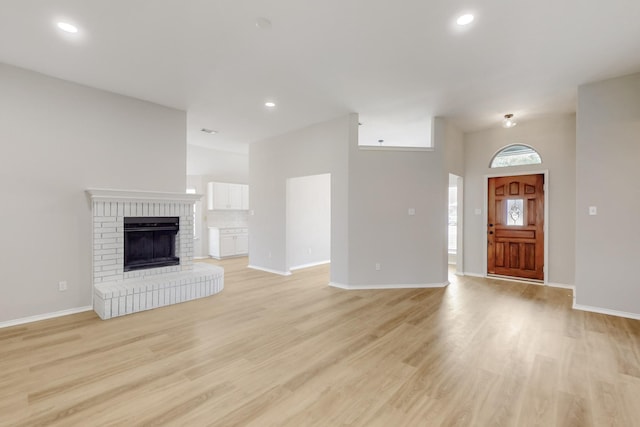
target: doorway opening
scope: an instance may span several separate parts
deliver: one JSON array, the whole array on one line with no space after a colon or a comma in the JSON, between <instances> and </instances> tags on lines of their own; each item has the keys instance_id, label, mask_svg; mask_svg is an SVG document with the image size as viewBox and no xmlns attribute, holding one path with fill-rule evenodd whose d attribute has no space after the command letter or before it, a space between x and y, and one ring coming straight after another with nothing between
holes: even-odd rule
<instances>
[{"instance_id":1,"label":"doorway opening","mask_svg":"<svg viewBox=\"0 0 640 427\"><path fill-rule=\"evenodd\" d=\"M447 228L448 236L448 245L447 250L448 264L455 267L456 274L463 274L463 259L462 254L463 246L462 242L463 234L462 226L463 214L463 178L454 174L449 174L448 199L448 224Z\"/></svg>"},{"instance_id":2,"label":"doorway opening","mask_svg":"<svg viewBox=\"0 0 640 427\"><path fill-rule=\"evenodd\" d=\"M330 263L331 229L331 174L321 174L287 179L286 187L286 246L287 270L290 271Z\"/></svg>"},{"instance_id":3,"label":"doorway opening","mask_svg":"<svg viewBox=\"0 0 640 427\"><path fill-rule=\"evenodd\" d=\"M541 282L545 282L547 243L545 236L547 217L546 172L544 173L487 177L487 219L486 223L487 243L486 249L487 275Z\"/></svg>"}]
</instances>

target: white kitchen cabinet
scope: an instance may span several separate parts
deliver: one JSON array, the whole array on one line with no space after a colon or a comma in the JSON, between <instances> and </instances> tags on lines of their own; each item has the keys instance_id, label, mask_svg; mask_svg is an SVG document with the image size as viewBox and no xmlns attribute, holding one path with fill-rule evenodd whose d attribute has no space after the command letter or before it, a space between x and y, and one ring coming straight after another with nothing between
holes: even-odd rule
<instances>
[{"instance_id":1,"label":"white kitchen cabinet","mask_svg":"<svg viewBox=\"0 0 640 427\"><path fill-rule=\"evenodd\" d=\"M245 234L240 234L236 235L235 246L235 247L237 254L248 254L248 233L243 233Z\"/></svg>"},{"instance_id":2,"label":"white kitchen cabinet","mask_svg":"<svg viewBox=\"0 0 640 427\"><path fill-rule=\"evenodd\" d=\"M214 258L219 259L227 257L240 256L248 255L248 229L243 227L231 228L227 228L209 227L209 255Z\"/></svg>"},{"instance_id":3,"label":"white kitchen cabinet","mask_svg":"<svg viewBox=\"0 0 640 427\"><path fill-rule=\"evenodd\" d=\"M209 182L207 185L207 205L209 210L248 210L248 185L231 183Z\"/></svg>"},{"instance_id":4,"label":"white kitchen cabinet","mask_svg":"<svg viewBox=\"0 0 640 427\"><path fill-rule=\"evenodd\" d=\"M242 185L242 190L241 209L244 210L248 210L249 208L249 186L247 185Z\"/></svg>"}]
</instances>

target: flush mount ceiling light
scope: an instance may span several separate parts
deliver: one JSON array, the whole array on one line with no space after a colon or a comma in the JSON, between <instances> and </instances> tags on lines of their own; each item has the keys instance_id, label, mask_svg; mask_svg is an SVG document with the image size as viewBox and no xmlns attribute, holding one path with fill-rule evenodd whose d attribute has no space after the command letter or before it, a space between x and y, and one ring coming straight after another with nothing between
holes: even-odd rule
<instances>
[{"instance_id":1,"label":"flush mount ceiling light","mask_svg":"<svg viewBox=\"0 0 640 427\"><path fill-rule=\"evenodd\" d=\"M517 122L516 122L513 114L506 114L503 119L502 122L502 126L505 128L511 128L517 125Z\"/></svg>"},{"instance_id":2,"label":"flush mount ceiling light","mask_svg":"<svg viewBox=\"0 0 640 427\"><path fill-rule=\"evenodd\" d=\"M219 133L215 130L204 128L202 128L201 131L208 134L216 134Z\"/></svg>"},{"instance_id":3,"label":"flush mount ceiling light","mask_svg":"<svg viewBox=\"0 0 640 427\"><path fill-rule=\"evenodd\" d=\"M474 19L474 15L470 14L463 14L457 18L456 23L461 26L465 26L471 23Z\"/></svg>"},{"instance_id":4,"label":"flush mount ceiling light","mask_svg":"<svg viewBox=\"0 0 640 427\"><path fill-rule=\"evenodd\" d=\"M264 105L269 108L273 108L277 106L276 105L274 102L270 101L267 102L266 101Z\"/></svg>"},{"instance_id":5,"label":"flush mount ceiling light","mask_svg":"<svg viewBox=\"0 0 640 427\"><path fill-rule=\"evenodd\" d=\"M65 32L74 34L79 32L77 31L79 31L77 27L69 23L65 22L57 22L57 27L61 30Z\"/></svg>"}]
</instances>

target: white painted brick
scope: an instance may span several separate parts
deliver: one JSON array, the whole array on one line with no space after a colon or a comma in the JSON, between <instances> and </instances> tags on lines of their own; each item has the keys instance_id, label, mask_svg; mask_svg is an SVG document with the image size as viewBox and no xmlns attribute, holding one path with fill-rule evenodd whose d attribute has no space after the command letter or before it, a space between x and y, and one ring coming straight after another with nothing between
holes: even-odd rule
<instances>
[{"instance_id":1,"label":"white painted brick","mask_svg":"<svg viewBox=\"0 0 640 427\"><path fill-rule=\"evenodd\" d=\"M125 202L124 205L123 216L127 217L131 216L131 203L129 202Z\"/></svg>"},{"instance_id":2,"label":"white painted brick","mask_svg":"<svg viewBox=\"0 0 640 427\"><path fill-rule=\"evenodd\" d=\"M111 317L119 316L119 298L112 298L111 301Z\"/></svg>"},{"instance_id":3,"label":"white painted brick","mask_svg":"<svg viewBox=\"0 0 640 427\"><path fill-rule=\"evenodd\" d=\"M139 293L135 293L133 296L133 301L132 312L136 312L140 311L140 295Z\"/></svg>"},{"instance_id":4,"label":"white painted brick","mask_svg":"<svg viewBox=\"0 0 640 427\"><path fill-rule=\"evenodd\" d=\"M96 202L94 206L95 206L94 215L95 216L101 217L104 216L104 206L103 202Z\"/></svg>"},{"instance_id":5,"label":"white painted brick","mask_svg":"<svg viewBox=\"0 0 640 427\"><path fill-rule=\"evenodd\" d=\"M106 260L98 261L94 262L94 265L97 266L107 266L116 265L116 260L114 259L108 259Z\"/></svg>"},{"instance_id":6,"label":"white painted brick","mask_svg":"<svg viewBox=\"0 0 640 427\"><path fill-rule=\"evenodd\" d=\"M147 303L147 294L146 292L142 292L139 296L139 309L142 311L147 309L146 301Z\"/></svg>"},{"instance_id":7,"label":"white painted brick","mask_svg":"<svg viewBox=\"0 0 640 427\"><path fill-rule=\"evenodd\" d=\"M107 217L111 216L111 204L109 203L105 203L104 206L104 216Z\"/></svg>"},{"instance_id":8,"label":"white painted brick","mask_svg":"<svg viewBox=\"0 0 640 427\"><path fill-rule=\"evenodd\" d=\"M103 244L101 245L107 244L116 243L116 239L115 237L113 238L95 238L94 240L94 244Z\"/></svg>"},{"instance_id":9,"label":"white painted brick","mask_svg":"<svg viewBox=\"0 0 640 427\"><path fill-rule=\"evenodd\" d=\"M114 216L98 216L93 218L95 222L103 223L107 223L116 222L116 217Z\"/></svg>"},{"instance_id":10,"label":"white painted brick","mask_svg":"<svg viewBox=\"0 0 640 427\"><path fill-rule=\"evenodd\" d=\"M115 230L110 233L107 233L102 230L103 231L102 236L103 239L116 239L120 237L122 237L122 233L116 233Z\"/></svg>"},{"instance_id":11,"label":"white painted brick","mask_svg":"<svg viewBox=\"0 0 640 427\"><path fill-rule=\"evenodd\" d=\"M127 314L135 312L133 310L133 295L127 295L126 298L126 312Z\"/></svg>"},{"instance_id":12,"label":"white painted brick","mask_svg":"<svg viewBox=\"0 0 640 427\"><path fill-rule=\"evenodd\" d=\"M122 315L126 314L126 296L121 296L118 298L119 302L118 304L119 308L119 315Z\"/></svg>"},{"instance_id":13,"label":"white painted brick","mask_svg":"<svg viewBox=\"0 0 640 427\"><path fill-rule=\"evenodd\" d=\"M116 254L116 250L114 249L100 249L102 250L98 250L94 251L94 255L100 255L104 256L105 255L109 255Z\"/></svg>"},{"instance_id":14,"label":"white painted brick","mask_svg":"<svg viewBox=\"0 0 640 427\"><path fill-rule=\"evenodd\" d=\"M106 279L106 277L112 275L112 270L106 271L102 271L102 268L101 271L98 271L94 272L94 277L98 277L103 278L104 281L108 281L108 279Z\"/></svg>"}]
</instances>

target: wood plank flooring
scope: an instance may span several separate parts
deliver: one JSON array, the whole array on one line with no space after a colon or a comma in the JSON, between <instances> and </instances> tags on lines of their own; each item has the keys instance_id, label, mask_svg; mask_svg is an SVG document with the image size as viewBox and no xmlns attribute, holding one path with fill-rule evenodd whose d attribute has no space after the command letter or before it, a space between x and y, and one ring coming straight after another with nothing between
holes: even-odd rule
<instances>
[{"instance_id":1,"label":"wood plank flooring","mask_svg":"<svg viewBox=\"0 0 640 427\"><path fill-rule=\"evenodd\" d=\"M283 277L246 269L247 258L211 262L225 267L225 291L208 298L105 321L90 312L0 330L0 426L8 426L338 426L640 426L640 321L571 310L572 291L511 282L451 276L452 285L442 289L347 291L327 287L329 266L314 267Z\"/></svg>"}]
</instances>

